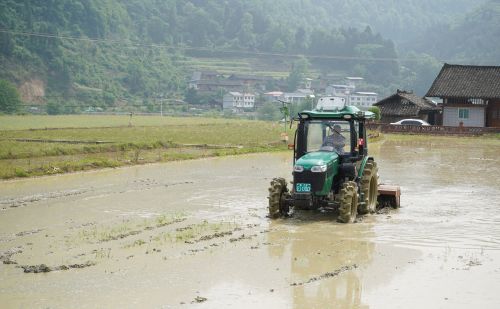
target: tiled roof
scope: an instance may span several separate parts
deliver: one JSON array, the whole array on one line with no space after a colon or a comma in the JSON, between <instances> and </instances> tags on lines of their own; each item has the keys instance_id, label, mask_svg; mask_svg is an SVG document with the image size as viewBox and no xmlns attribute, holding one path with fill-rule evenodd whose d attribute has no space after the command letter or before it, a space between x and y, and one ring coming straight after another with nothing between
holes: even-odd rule
<instances>
[{"instance_id":1,"label":"tiled roof","mask_svg":"<svg viewBox=\"0 0 500 309\"><path fill-rule=\"evenodd\" d=\"M223 80L217 81L219 80L200 80L198 81L192 81L194 82L198 85L218 86L243 86L243 84L239 81Z\"/></svg>"},{"instance_id":2,"label":"tiled roof","mask_svg":"<svg viewBox=\"0 0 500 309\"><path fill-rule=\"evenodd\" d=\"M421 111L425 111L440 110L437 106L428 99L422 98L416 95L412 92L398 90L397 93L382 100L374 104L374 105L379 107L382 115L399 116L417 116Z\"/></svg>"},{"instance_id":3,"label":"tiled roof","mask_svg":"<svg viewBox=\"0 0 500 309\"><path fill-rule=\"evenodd\" d=\"M500 98L500 66L480 66L444 64L444 65L436 79L426 95L428 97L470 98L493 99Z\"/></svg>"},{"instance_id":4,"label":"tiled roof","mask_svg":"<svg viewBox=\"0 0 500 309\"><path fill-rule=\"evenodd\" d=\"M229 79L236 80L245 80L264 81L270 81L275 80L271 77L267 76L246 75L242 74L232 74L229 78Z\"/></svg>"}]
</instances>

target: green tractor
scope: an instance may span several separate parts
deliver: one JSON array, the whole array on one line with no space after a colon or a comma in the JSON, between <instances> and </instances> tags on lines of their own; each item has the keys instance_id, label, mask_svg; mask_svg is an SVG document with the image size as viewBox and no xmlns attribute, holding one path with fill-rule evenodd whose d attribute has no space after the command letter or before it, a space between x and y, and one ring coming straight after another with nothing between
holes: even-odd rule
<instances>
[{"instance_id":1,"label":"green tractor","mask_svg":"<svg viewBox=\"0 0 500 309\"><path fill-rule=\"evenodd\" d=\"M355 221L358 214L368 214L376 211L379 198L378 169L374 158L368 155L367 133L365 123L367 119L373 119L376 115L367 111L362 111L353 106L345 106L344 99L332 97L321 98L316 109L312 111L304 111L298 114L298 126L295 132L294 147L293 188L289 190L285 178L274 178L269 189L269 214L271 218L287 217L292 209L302 209L311 210L323 208L330 208L338 211L338 222L351 223ZM399 207L399 187L384 186L382 200L390 202L391 206Z\"/></svg>"}]
</instances>

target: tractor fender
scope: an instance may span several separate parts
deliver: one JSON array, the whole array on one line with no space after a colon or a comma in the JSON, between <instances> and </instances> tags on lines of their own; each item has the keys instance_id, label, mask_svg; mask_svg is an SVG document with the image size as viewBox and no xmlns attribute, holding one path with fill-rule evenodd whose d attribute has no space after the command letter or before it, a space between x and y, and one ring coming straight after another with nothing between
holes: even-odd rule
<instances>
[{"instance_id":1,"label":"tractor fender","mask_svg":"<svg viewBox=\"0 0 500 309\"><path fill-rule=\"evenodd\" d=\"M362 161L360 167L358 171L358 175L357 176L359 180L362 176L366 163L371 160L372 161L374 161L374 158L372 157L368 157L367 155Z\"/></svg>"}]
</instances>

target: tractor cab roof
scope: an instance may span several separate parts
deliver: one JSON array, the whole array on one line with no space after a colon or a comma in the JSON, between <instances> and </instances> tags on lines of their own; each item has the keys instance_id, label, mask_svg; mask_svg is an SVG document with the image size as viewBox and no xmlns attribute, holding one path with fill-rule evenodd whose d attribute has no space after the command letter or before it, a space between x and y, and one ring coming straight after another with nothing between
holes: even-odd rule
<instances>
[{"instance_id":1,"label":"tractor cab roof","mask_svg":"<svg viewBox=\"0 0 500 309\"><path fill-rule=\"evenodd\" d=\"M333 110L319 110L305 111L298 113L299 119L297 120L302 120L329 119L359 120L370 119L375 119L375 114L369 111L363 111L354 106L346 106L341 109Z\"/></svg>"}]
</instances>

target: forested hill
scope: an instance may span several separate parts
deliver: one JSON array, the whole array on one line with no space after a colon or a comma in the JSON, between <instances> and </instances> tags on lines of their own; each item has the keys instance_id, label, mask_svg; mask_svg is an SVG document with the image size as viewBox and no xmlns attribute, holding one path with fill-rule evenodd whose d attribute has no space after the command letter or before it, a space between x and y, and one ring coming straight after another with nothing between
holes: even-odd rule
<instances>
[{"instance_id":1,"label":"forested hill","mask_svg":"<svg viewBox=\"0 0 500 309\"><path fill-rule=\"evenodd\" d=\"M122 99L154 96L159 93L182 94L188 73L183 64L185 56L238 56L219 52L225 50L281 54L297 54L320 56L324 58L310 58L314 65L324 70L338 70L364 76L369 81L386 89L405 86L424 89L429 81L420 81L416 72L423 69L417 64L407 66L402 77L396 46L387 36L399 39L412 35L436 20L449 21L478 4L477 0L404 0L396 1L374 0L174 0L2 0L0 4L0 77L22 85L25 80L38 79L45 90L40 92L46 98L73 100L79 103L99 103L111 105ZM424 71L433 73L439 65L432 59L425 58ZM383 59L379 61L358 60L371 58Z\"/></svg>"},{"instance_id":2,"label":"forested hill","mask_svg":"<svg viewBox=\"0 0 500 309\"><path fill-rule=\"evenodd\" d=\"M315 23L322 23L322 26L333 25L337 26L363 28L368 25L385 37L392 39L398 42L410 42L424 29L430 26L441 23L449 23L476 8L487 0L400 0L396 1L378 0L326 0L296 1L292 0L287 8L280 8L280 11L297 15L297 10L303 11L308 4L313 4L314 11L305 11L304 18L312 16Z\"/></svg>"},{"instance_id":3,"label":"forested hill","mask_svg":"<svg viewBox=\"0 0 500 309\"><path fill-rule=\"evenodd\" d=\"M468 14L463 18L459 19L453 23L441 24L430 28L419 38L414 46L418 51L425 51L441 59L450 60L454 62L482 64L485 65L500 65L500 0L493 0L483 5L478 9Z\"/></svg>"}]
</instances>

